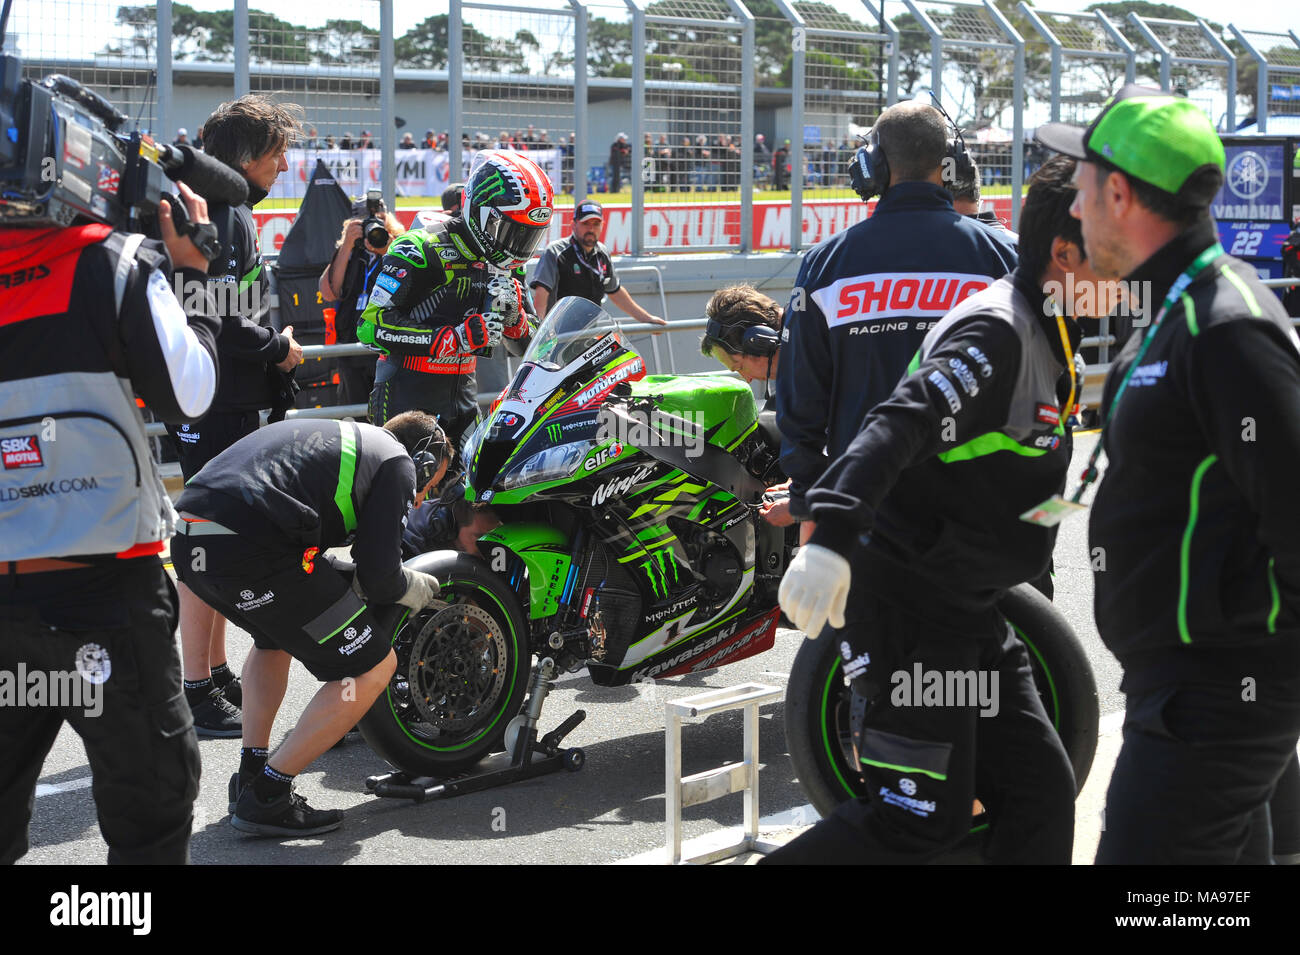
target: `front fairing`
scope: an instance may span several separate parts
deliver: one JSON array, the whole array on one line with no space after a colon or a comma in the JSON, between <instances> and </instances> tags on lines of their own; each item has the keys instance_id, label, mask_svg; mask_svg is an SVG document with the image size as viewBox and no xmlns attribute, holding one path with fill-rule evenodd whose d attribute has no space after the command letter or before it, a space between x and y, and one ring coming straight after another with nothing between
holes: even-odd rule
<instances>
[{"instance_id":1,"label":"front fairing","mask_svg":"<svg viewBox=\"0 0 1300 955\"><path fill-rule=\"evenodd\" d=\"M598 409L619 383L645 376L644 360L627 346L618 322L597 306L581 298L563 298L538 328L516 374L467 444L468 500L484 503L517 503L538 492L565 483L617 461L625 450L613 440L602 441Z\"/></svg>"}]
</instances>

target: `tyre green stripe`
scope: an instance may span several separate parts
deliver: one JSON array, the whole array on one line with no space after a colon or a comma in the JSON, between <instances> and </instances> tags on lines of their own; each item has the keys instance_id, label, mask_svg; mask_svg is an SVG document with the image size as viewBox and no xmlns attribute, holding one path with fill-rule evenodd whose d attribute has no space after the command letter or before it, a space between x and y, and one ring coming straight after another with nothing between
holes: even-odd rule
<instances>
[{"instance_id":1,"label":"tyre green stripe","mask_svg":"<svg viewBox=\"0 0 1300 955\"><path fill-rule=\"evenodd\" d=\"M405 735L420 747L438 752L449 752L466 748L481 740L496 724L504 713L504 709L496 715L490 724L474 737L456 745L441 747L432 745L413 736L397 715L393 702L391 687L385 691L394 720ZM497 605L506 621L510 622L510 615L495 595L480 584L472 581L459 581L450 579L443 583L444 587L454 584L467 584L484 593ZM510 683L504 696L505 701L510 699L518 670L518 660L516 666L512 669ZM521 648L520 652L527 652Z\"/></svg>"},{"instance_id":2,"label":"tyre green stripe","mask_svg":"<svg viewBox=\"0 0 1300 955\"><path fill-rule=\"evenodd\" d=\"M827 708L831 682L840 670L841 662L837 656L834 666L830 670L823 688L820 723L823 737L823 742L829 765L839 780L845 791L852 798L856 798L858 794L853 790L845 779L839 767L839 761L833 753L828 731Z\"/></svg>"}]
</instances>

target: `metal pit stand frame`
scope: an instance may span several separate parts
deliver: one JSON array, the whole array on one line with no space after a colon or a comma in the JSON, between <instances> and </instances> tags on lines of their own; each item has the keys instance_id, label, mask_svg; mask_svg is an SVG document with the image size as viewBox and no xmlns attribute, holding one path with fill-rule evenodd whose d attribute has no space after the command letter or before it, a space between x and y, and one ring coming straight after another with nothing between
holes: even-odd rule
<instances>
[{"instance_id":1,"label":"metal pit stand frame","mask_svg":"<svg viewBox=\"0 0 1300 955\"><path fill-rule=\"evenodd\" d=\"M745 683L733 687L714 690L666 703L665 750L667 853L669 864L709 864L747 852L767 853L779 847L758 840L758 776L759 758L758 709L762 704L779 700L784 693L781 689L757 683ZM683 778L681 774L681 722L684 717L703 717L734 709L744 709L743 762L708 770ZM683 808L704 803L738 791L744 791L744 825L740 840L717 848L713 848L687 859L682 859L681 814Z\"/></svg>"}]
</instances>

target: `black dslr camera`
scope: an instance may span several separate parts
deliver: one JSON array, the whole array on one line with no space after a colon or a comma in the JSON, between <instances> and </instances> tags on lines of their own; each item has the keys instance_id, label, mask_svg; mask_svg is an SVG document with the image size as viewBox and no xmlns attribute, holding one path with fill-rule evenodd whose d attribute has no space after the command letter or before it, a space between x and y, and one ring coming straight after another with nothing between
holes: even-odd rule
<instances>
[{"instance_id":1,"label":"black dslr camera","mask_svg":"<svg viewBox=\"0 0 1300 955\"><path fill-rule=\"evenodd\" d=\"M137 130L128 134L118 132L129 119L102 97L67 76L53 74L38 82L22 78L22 61L10 54L0 54L0 226L68 227L80 219L104 223L118 229L160 237L158 222L159 200L168 199L178 234L189 237L211 262L222 255L215 225L188 222L183 202L170 190L168 180L183 181L208 201L238 205L248 198L245 180L227 166L186 146L175 147L157 143Z\"/></svg>"},{"instance_id":2,"label":"black dslr camera","mask_svg":"<svg viewBox=\"0 0 1300 955\"><path fill-rule=\"evenodd\" d=\"M367 190L366 207L367 217L362 224L362 235L372 248L379 249L385 248L389 242L390 238L385 221L386 208L380 190ZM362 246L359 240L355 247L360 250Z\"/></svg>"}]
</instances>

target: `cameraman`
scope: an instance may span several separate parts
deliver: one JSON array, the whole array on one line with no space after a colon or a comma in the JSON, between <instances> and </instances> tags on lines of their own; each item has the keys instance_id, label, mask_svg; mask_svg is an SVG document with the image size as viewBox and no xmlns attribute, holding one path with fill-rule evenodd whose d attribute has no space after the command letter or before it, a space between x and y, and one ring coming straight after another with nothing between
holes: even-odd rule
<instances>
[{"instance_id":1,"label":"cameraman","mask_svg":"<svg viewBox=\"0 0 1300 955\"><path fill-rule=\"evenodd\" d=\"M193 802L198 792L199 758L175 649L176 597L159 556L177 520L149 450L135 394L167 421L194 421L206 412L216 389L218 322L209 295L187 296L188 316L172 291L172 273L204 289L208 262L189 238L178 237L167 201L158 204L162 243L93 223L57 228L0 227L0 402L10 423L3 428L5 467L0 473L0 670L69 674L90 705L74 706L69 699L41 709L0 706L0 759L6 774L0 789L0 863L11 864L28 850L28 825L42 764L66 719L82 739L92 771L97 814L111 864L182 864L188 862ZM206 202L180 185L190 220L207 222ZM47 487L46 493L24 495L30 487Z\"/></svg>"},{"instance_id":2,"label":"cameraman","mask_svg":"<svg viewBox=\"0 0 1300 955\"><path fill-rule=\"evenodd\" d=\"M336 341L340 344L357 343L357 322L365 307L378 275L382 259L392 239L404 231L399 221L385 209L382 199L368 198L354 203L352 217L346 221L333 258L320 277L319 290L324 301L337 301L335 321ZM338 405L367 404L374 383L376 358L370 356L352 356L338 359L339 380ZM357 420L366 421L364 413Z\"/></svg>"},{"instance_id":3,"label":"cameraman","mask_svg":"<svg viewBox=\"0 0 1300 955\"><path fill-rule=\"evenodd\" d=\"M211 269L222 325L219 341L219 385L208 414L196 424L171 429L186 483L214 456L259 427L259 410L291 407L292 385L285 376L302 362L302 348L293 338L291 325L278 334L271 325L269 275L262 259L251 208L265 197L282 171L287 170L285 152L299 132L299 107L276 103L254 94L218 106L201 129L207 153L241 174L248 183L247 203L233 209L214 203L211 213L228 259L215 263ZM225 620L181 585L180 589L182 650L186 695L193 711L196 731L201 736L234 737L240 736L242 689L226 663Z\"/></svg>"}]
</instances>

